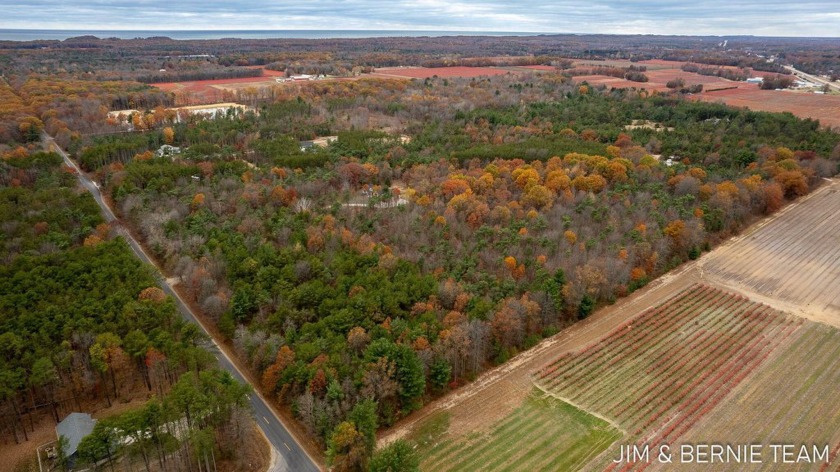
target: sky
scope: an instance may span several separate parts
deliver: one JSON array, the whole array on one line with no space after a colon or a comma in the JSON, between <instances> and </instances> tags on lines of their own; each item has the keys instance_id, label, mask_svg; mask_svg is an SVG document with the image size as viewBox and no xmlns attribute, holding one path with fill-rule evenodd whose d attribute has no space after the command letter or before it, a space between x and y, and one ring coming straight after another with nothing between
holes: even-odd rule
<instances>
[{"instance_id":1,"label":"sky","mask_svg":"<svg viewBox=\"0 0 840 472\"><path fill-rule=\"evenodd\" d=\"M54 1L36 0L18 1L0 0L0 29L140 30L279 30L302 29L331 30L406 30L640 34L808 36L840 37L840 0L711 0L703 1L681 0L588 0L584 2L567 0L266 0L229 1L209 0L70 0Z\"/></svg>"}]
</instances>

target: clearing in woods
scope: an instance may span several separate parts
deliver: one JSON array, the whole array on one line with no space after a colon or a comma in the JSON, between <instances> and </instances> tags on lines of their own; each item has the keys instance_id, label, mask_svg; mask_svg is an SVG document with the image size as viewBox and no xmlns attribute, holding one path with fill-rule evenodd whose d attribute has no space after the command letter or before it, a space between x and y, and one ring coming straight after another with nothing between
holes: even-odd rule
<instances>
[{"instance_id":1,"label":"clearing in woods","mask_svg":"<svg viewBox=\"0 0 840 472\"><path fill-rule=\"evenodd\" d=\"M607 422L535 389L521 405L486 432L453 437L448 431L449 416L444 412L427 419L410 438L417 444L421 462L421 470L450 471L510 471L519 470L540 471L577 470L621 437L622 433Z\"/></svg>"}]
</instances>

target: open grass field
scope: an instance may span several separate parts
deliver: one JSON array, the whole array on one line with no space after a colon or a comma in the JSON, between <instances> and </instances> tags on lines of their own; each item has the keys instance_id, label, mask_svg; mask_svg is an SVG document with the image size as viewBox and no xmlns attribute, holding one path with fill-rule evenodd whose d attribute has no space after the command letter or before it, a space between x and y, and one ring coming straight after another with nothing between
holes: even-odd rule
<instances>
[{"instance_id":1,"label":"open grass field","mask_svg":"<svg viewBox=\"0 0 840 472\"><path fill-rule=\"evenodd\" d=\"M702 260L702 272L708 279L746 294L757 300L773 303L789 312L840 327L840 235L840 182L835 181L822 187L802 201L793 211L785 210L768 223L731 241Z\"/></svg>"},{"instance_id":2,"label":"open grass field","mask_svg":"<svg viewBox=\"0 0 840 472\"><path fill-rule=\"evenodd\" d=\"M521 405L486 432L453 437L449 432L448 416L443 413L428 419L411 438L418 446L418 452L422 459L421 470L447 471L543 471L576 470L601 453L622 436L621 432L608 423L566 403L555 399L538 390L534 391Z\"/></svg>"}]
</instances>

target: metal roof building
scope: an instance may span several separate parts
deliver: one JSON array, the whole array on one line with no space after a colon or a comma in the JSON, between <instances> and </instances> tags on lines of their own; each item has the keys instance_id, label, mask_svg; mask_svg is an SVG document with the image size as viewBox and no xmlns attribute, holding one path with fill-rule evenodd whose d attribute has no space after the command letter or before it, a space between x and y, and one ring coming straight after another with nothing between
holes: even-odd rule
<instances>
[{"instance_id":1,"label":"metal roof building","mask_svg":"<svg viewBox=\"0 0 840 472\"><path fill-rule=\"evenodd\" d=\"M75 454L82 439L92 432L96 421L88 413L79 413L75 412L70 414L56 426L56 432L59 437L64 436L67 440L66 448L64 452L66 457L70 457Z\"/></svg>"}]
</instances>

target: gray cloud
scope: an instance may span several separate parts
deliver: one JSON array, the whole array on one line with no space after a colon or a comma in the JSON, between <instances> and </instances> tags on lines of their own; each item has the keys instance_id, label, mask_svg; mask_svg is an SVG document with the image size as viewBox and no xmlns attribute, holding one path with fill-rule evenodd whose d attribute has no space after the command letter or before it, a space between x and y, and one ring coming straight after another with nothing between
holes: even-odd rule
<instances>
[{"instance_id":1,"label":"gray cloud","mask_svg":"<svg viewBox=\"0 0 840 472\"><path fill-rule=\"evenodd\" d=\"M246 2L137 0L133 1L84 0L9 2L0 0L0 8L3 12L0 28L120 30L228 30L249 29L272 30L305 29L343 30L362 29L552 32L596 33L695 34L733 35L742 34L785 36L840 36L840 3L836 0L818 0L799 2L775 0L715 0L699 2L683 1L628 0L624 1L591 0L587 2L564 0L557 1L447 0L250 0Z\"/></svg>"}]
</instances>

